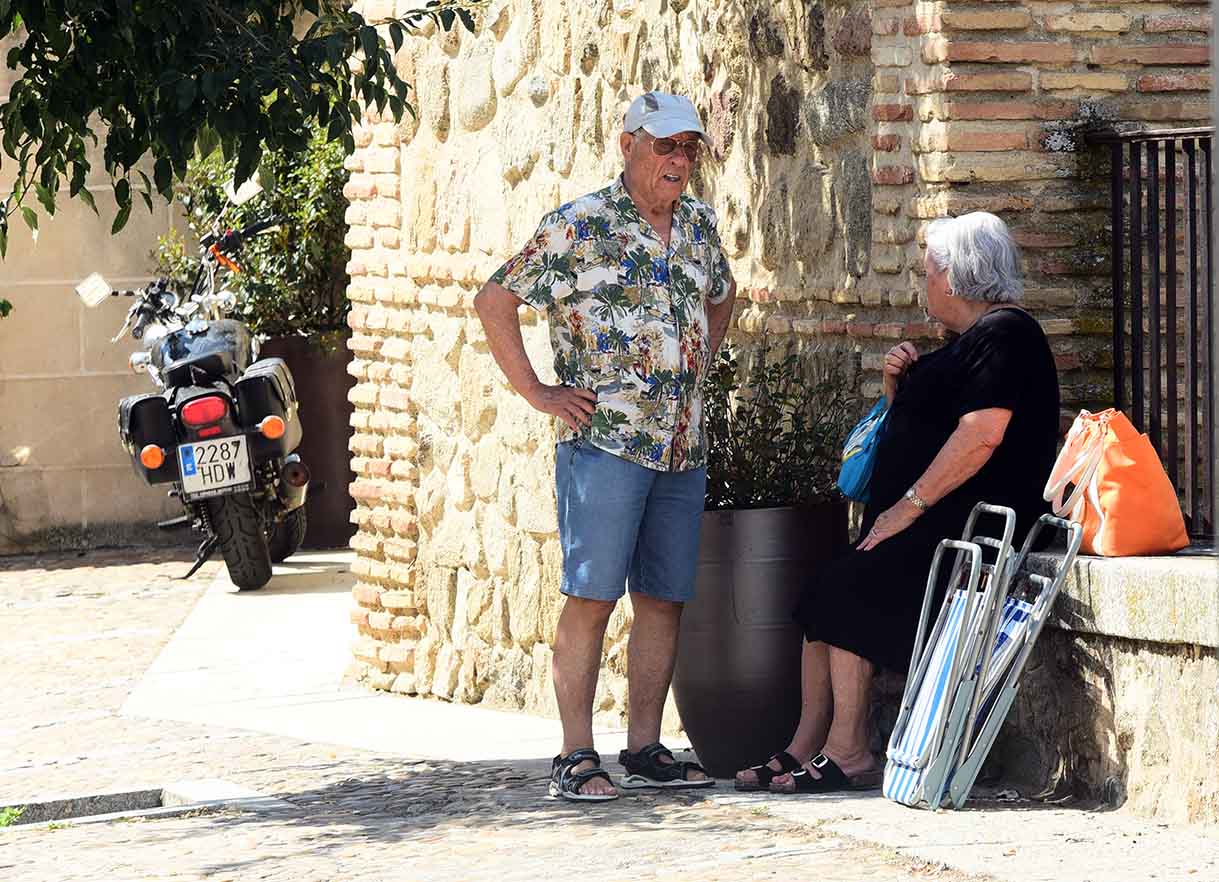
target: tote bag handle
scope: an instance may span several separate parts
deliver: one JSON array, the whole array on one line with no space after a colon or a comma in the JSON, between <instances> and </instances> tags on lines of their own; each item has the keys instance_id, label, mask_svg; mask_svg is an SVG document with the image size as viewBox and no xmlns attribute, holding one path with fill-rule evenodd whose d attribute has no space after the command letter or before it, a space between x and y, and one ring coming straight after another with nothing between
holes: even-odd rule
<instances>
[{"instance_id":1,"label":"tote bag handle","mask_svg":"<svg viewBox=\"0 0 1219 882\"><path fill-rule=\"evenodd\" d=\"M1095 416L1086 410L1081 410L1066 438L1066 442L1055 463L1043 493L1043 498L1051 504L1054 514L1059 517L1068 517L1084 494L1091 483L1103 457L1105 436L1108 428L1109 414L1103 413ZM1064 500L1063 495L1068 484L1074 484L1070 497Z\"/></svg>"}]
</instances>

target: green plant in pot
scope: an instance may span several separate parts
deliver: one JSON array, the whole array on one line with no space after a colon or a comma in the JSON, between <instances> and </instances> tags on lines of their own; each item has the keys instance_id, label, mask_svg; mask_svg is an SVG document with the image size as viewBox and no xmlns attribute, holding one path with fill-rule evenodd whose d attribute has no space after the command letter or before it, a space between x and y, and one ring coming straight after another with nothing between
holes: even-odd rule
<instances>
[{"instance_id":1,"label":"green plant in pot","mask_svg":"<svg viewBox=\"0 0 1219 882\"><path fill-rule=\"evenodd\" d=\"M353 505L346 488L353 479L348 456L350 405L346 397L355 380L347 375L347 296L349 250L345 243L347 201L342 192L348 177L343 146L316 133L303 153L265 153L257 176L265 190L255 198L236 205L226 192L237 161L218 152L190 161L185 181L175 190L175 198L183 210L189 236L173 233L160 239L155 256L158 272L176 282L180 290L189 290L191 278L186 256L216 217L222 227L235 229L275 214L285 219L277 231L250 240L242 252L241 271L231 275L226 284L239 296L236 315L261 339L260 356L284 358L295 380L305 434L300 453L313 474L308 501L306 547L344 546L354 530L348 519Z\"/></svg>"},{"instance_id":2,"label":"green plant in pot","mask_svg":"<svg viewBox=\"0 0 1219 882\"><path fill-rule=\"evenodd\" d=\"M695 597L684 610L673 688L682 723L700 760L716 777L730 777L736 770L764 760L795 731L800 706L800 654L803 635L790 616L809 572L843 551L847 534L847 506L836 486L843 441L862 411L850 373L853 356L840 348L814 347L803 353L778 353L765 344L744 364L736 351L724 349L710 370L705 391L708 456L707 492Z\"/></svg>"}]
</instances>

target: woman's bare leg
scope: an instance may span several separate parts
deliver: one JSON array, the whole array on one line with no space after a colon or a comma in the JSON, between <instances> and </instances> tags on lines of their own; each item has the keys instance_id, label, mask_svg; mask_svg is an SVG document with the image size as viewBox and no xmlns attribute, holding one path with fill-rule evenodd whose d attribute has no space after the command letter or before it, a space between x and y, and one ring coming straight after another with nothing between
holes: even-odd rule
<instances>
[{"instance_id":1,"label":"woman's bare leg","mask_svg":"<svg viewBox=\"0 0 1219 882\"><path fill-rule=\"evenodd\" d=\"M829 654L827 645L819 641L811 642L805 641L802 648L801 677L802 704L798 726L785 750L799 762L804 762L813 756L824 743L829 726L832 707L832 696L830 686ZM756 785L758 776L755 771L748 769L737 772L736 778L741 784ZM774 771L782 770L775 760L767 764Z\"/></svg>"},{"instance_id":2,"label":"woman's bare leg","mask_svg":"<svg viewBox=\"0 0 1219 882\"><path fill-rule=\"evenodd\" d=\"M870 750L868 731L872 679L875 666L869 661L846 650L831 646L828 649L828 667L832 696L832 721L820 752L837 764L848 777L875 769L877 764ZM780 790L790 789L793 785L791 776L785 774L774 779L771 785ZM813 778L821 778L820 772L805 764Z\"/></svg>"}]
</instances>

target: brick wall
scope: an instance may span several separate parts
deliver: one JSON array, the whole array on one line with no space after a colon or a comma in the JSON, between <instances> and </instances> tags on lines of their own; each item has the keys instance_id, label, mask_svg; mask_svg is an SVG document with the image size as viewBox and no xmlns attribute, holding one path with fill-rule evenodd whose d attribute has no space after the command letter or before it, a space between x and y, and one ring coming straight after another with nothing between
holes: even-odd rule
<instances>
[{"instance_id":1,"label":"brick wall","mask_svg":"<svg viewBox=\"0 0 1219 882\"><path fill-rule=\"evenodd\" d=\"M911 3L882 0L873 14L873 58L877 68L875 185L877 206L903 217L901 242L888 251L882 269L896 271L895 280L920 285L921 255L909 224L979 208L999 213L1010 224L1024 253L1027 304L1041 320L1058 360L1065 406L1105 404L1110 398L1108 201L1106 156L1083 145L1082 132L1101 124L1186 126L1210 121L1209 11L1201 4L1117 4L1099 11L1093 4L992 3ZM865 366L877 368L876 354L865 356Z\"/></svg>"},{"instance_id":2,"label":"brick wall","mask_svg":"<svg viewBox=\"0 0 1219 882\"><path fill-rule=\"evenodd\" d=\"M1052 339L1068 404L1104 400L1108 381L1107 185L1102 160L1080 145L1079 132L1100 120L1189 124L1207 118L1209 14L1190 4L910 3L709 2L678 0L585 4L500 0L485 13L475 35L426 33L409 40L397 57L400 71L418 86L419 117L400 126L371 114L358 132L349 195L355 432L352 443L357 509L354 674L376 688L552 712L549 642L560 606L552 476L553 428L508 389L488 350L470 301L486 277L527 239L543 212L606 183L621 167L615 139L628 100L650 87L688 94L704 113L716 150L692 180L693 191L714 206L740 292L730 339L748 348L765 335L801 346L832 341L855 352L858 384L869 395L878 393L882 353L901 338L934 348L941 332L922 310L920 231L927 219L979 208L1007 218L1024 248L1028 303ZM619 723L625 706L625 639L630 610L623 604L611 623L596 708L603 722ZM551 359L544 320L526 310L523 334L533 362L545 376ZM373 19L393 4L364 3Z\"/></svg>"}]
</instances>

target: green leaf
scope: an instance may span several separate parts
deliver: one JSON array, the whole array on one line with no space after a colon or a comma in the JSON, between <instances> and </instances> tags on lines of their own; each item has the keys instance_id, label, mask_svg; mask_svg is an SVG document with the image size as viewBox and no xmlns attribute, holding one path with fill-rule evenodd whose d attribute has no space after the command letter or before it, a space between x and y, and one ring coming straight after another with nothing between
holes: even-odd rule
<instances>
[{"instance_id":1,"label":"green leaf","mask_svg":"<svg viewBox=\"0 0 1219 882\"><path fill-rule=\"evenodd\" d=\"M95 215L100 215L93 195L86 187L82 187L77 194L93 211Z\"/></svg>"},{"instance_id":2,"label":"green leaf","mask_svg":"<svg viewBox=\"0 0 1219 882\"><path fill-rule=\"evenodd\" d=\"M55 209L55 195L49 188L40 183L35 183L35 189L36 195L39 201L47 211L48 216L54 215Z\"/></svg>"},{"instance_id":3,"label":"green leaf","mask_svg":"<svg viewBox=\"0 0 1219 882\"><path fill-rule=\"evenodd\" d=\"M446 32L452 29L456 16L455 12L451 9L444 9L439 12L439 17L441 21L443 28Z\"/></svg>"},{"instance_id":4,"label":"green leaf","mask_svg":"<svg viewBox=\"0 0 1219 882\"><path fill-rule=\"evenodd\" d=\"M8 232L6 224L5 226L0 226L0 260L6 256L8 239Z\"/></svg>"},{"instance_id":5,"label":"green leaf","mask_svg":"<svg viewBox=\"0 0 1219 882\"><path fill-rule=\"evenodd\" d=\"M400 50L404 41L404 30L402 26L398 21L390 22L389 29L395 53Z\"/></svg>"},{"instance_id":6,"label":"green leaf","mask_svg":"<svg viewBox=\"0 0 1219 882\"><path fill-rule=\"evenodd\" d=\"M193 78L189 77L184 77L179 82L177 89L177 105L179 112L184 111L191 106L194 101L196 94L196 84Z\"/></svg>"},{"instance_id":7,"label":"green leaf","mask_svg":"<svg viewBox=\"0 0 1219 882\"><path fill-rule=\"evenodd\" d=\"M131 201L129 180L121 179L115 183L114 188L116 202L121 207L125 205L129 206Z\"/></svg>"},{"instance_id":8,"label":"green leaf","mask_svg":"<svg viewBox=\"0 0 1219 882\"><path fill-rule=\"evenodd\" d=\"M326 137L328 141L338 140L349 127L342 113L335 111L331 117L327 130Z\"/></svg>"},{"instance_id":9,"label":"green leaf","mask_svg":"<svg viewBox=\"0 0 1219 882\"><path fill-rule=\"evenodd\" d=\"M31 231L36 233L39 229L38 222L38 218L35 212L27 206L22 206L20 210L23 218L27 226Z\"/></svg>"},{"instance_id":10,"label":"green leaf","mask_svg":"<svg viewBox=\"0 0 1219 882\"><path fill-rule=\"evenodd\" d=\"M159 157L154 164L154 176L156 187L158 192L168 197L170 195L172 182L172 166L169 160L164 157Z\"/></svg>"},{"instance_id":11,"label":"green leaf","mask_svg":"<svg viewBox=\"0 0 1219 882\"><path fill-rule=\"evenodd\" d=\"M12 303L4 299L0 298L0 318L6 318L11 313L12 307ZM3 257L7 245L5 232L0 231L0 258Z\"/></svg>"},{"instance_id":12,"label":"green leaf","mask_svg":"<svg viewBox=\"0 0 1219 882\"><path fill-rule=\"evenodd\" d=\"M145 203L149 212L152 213L153 209L153 205L150 193L143 189L139 194L141 196Z\"/></svg>"},{"instance_id":13,"label":"green leaf","mask_svg":"<svg viewBox=\"0 0 1219 882\"><path fill-rule=\"evenodd\" d=\"M205 159L208 157L216 150L220 143L219 137L215 130L209 126L205 126L200 131L197 137L196 144L196 150L199 157Z\"/></svg>"},{"instance_id":14,"label":"green leaf","mask_svg":"<svg viewBox=\"0 0 1219 882\"><path fill-rule=\"evenodd\" d=\"M280 177L278 169L277 157L270 153L264 152L261 158L257 169L258 181L263 188L265 201L270 201L274 198L280 182Z\"/></svg>"},{"instance_id":15,"label":"green leaf","mask_svg":"<svg viewBox=\"0 0 1219 882\"><path fill-rule=\"evenodd\" d=\"M469 33L475 33L475 19L467 9L462 8L457 10L457 14L463 24Z\"/></svg>"},{"instance_id":16,"label":"green leaf","mask_svg":"<svg viewBox=\"0 0 1219 882\"><path fill-rule=\"evenodd\" d=\"M215 71L210 70L203 72L200 83L202 92L205 98L209 101L214 102L221 92L222 88L221 80Z\"/></svg>"},{"instance_id":17,"label":"green leaf","mask_svg":"<svg viewBox=\"0 0 1219 882\"><path fill-rule=\"evenodd\" d=\"M370 26L365 26L360 28L359 33L359 39L362 50L365 56L370 59L375 58L380 41L376 29Z\"/></svg>"},{"instance_id":18,"label":"green leaf","mask_svg":"<svg viewBox=\"0 0 1219 882\"><path fill-rule=\"evenodd\" d=\"M131 204L128 200L128 202L119 206L118 210L111 229L111 234L115 235L121 231L125 226L128 220L131 210Z\"/></svg>"},{"instance_id":19,"label":"green leaf","mask_svg":"<svg viewBox=\"0 0 1219 882\"><path fill-rule=\"evenodd\" d=\"M241 144L235 169L233 182L234 187L238 187L251 177L258 165L262 152L259 138L256 136L245 139Z\"/></svg>"}]
</instances>

